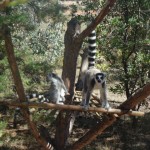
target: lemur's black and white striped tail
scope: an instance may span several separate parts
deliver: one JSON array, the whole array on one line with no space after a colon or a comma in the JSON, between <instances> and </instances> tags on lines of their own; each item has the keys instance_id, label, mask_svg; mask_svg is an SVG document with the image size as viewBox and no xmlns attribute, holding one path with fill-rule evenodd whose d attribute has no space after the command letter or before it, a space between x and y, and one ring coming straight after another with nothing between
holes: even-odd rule
<instances>
[{"instance_id":1,"label":"lemur's black and white striped tail","mask_svg":"<svg viewBox=\"0 0 150 150\"><path fill-rule=\"evenodd\" d=\"M46 94L30 93L32 94L30 94L26 96L27 98L27 100L34 99L32 98L37 98L39 102L50 102L50 100L48 99Z\"/></svg>"},{"instance_id":2,"label":"lemur's black and white striped tail","mask_svg":"<svg viewBox=\"0 0 150 150\"><path fill-rule=\"evenodd\" d=\"M89 35L88 38L88 45L89 43L88 50L88 64L89 62L88 68L94 67L95 65L95 59L96 55L95 57L96 53L96 33L94 29Z\"/></svg>"},{"instance_id":3,"label":"lemur's black and white striped tail","mask_svg":"<svg viewBox=\"0 0 150 150\"><path fill-rule=\"evenodd\" d=\"M48 96L44 94L32 93L27 95L26 96L27 100L30 101L31 99L36 98L37 99L39 103L48 103L51 101L46 97ZM15 112L13 118L13 127L16 128L18 123L18 121L19 123L21 119L22 121L23 116L22 115L21 110L18 106L15 110Z\"/></svg>"}]
</instances>

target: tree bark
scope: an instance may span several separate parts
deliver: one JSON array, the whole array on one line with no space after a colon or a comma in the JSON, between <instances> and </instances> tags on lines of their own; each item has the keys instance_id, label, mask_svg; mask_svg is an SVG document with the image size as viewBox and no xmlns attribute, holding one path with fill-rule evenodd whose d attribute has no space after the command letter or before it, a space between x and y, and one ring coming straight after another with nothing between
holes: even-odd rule
<instances>
[{"instance_id":1,"label":"tree bark","mask_svg":"<svg viewBox=\"0 0 150 150\"><path fill-rule=\"evenodd\" d=\"M64 57L63 64L63 68L62 77L70 95L70 96L67 97L66 103L72 103L72 98L73 100L74 93L75 77L76 73L77 59L79 51L82 45L82 40L79 41L75 39L80 33L80 25L76 18L73 18L68 22L67 27L67 31L66 31L64 40L65 46ZM72 114L70 112L66 111L61 111L58 116L57 120L56 129L55 139L57 144L57 149L63 149L65 146L67 139L69 135L70 122L72 122L71 119Z\"/></svg>"},{"instance_id":2,"label":"tree bark","mask_svg":"<svg viewBox=\"0 0 150 150\"><path fill-rule=\"evenodd\" d=\"M20 103L15 101L15 102L4 101L0 101L0 104L3 105L9 106L12 107L29 108L36 108L49 109L66 110L77 111L81 111L79 112L85 111L82 106L70 105L53 104L51 103L38 103L30 102L32 103L26 102ZM144 114L144 112L135 111L129 110L131 111L124 110L111 108L108 110L104 108L94 107L89 107L87 111L86 109L86 112L93 112L93 113L95 112L111 114L116 114L120 115L124 114L132 116L143 116Z\"/></svg>"},{"instance_id":3,"label":"tree bark","mask_svg":"<svg viewBox=\"0 0 150 150\"><path fill-rule=\"evenodd\" d=\"M16 88L16 89L20 102L25 102L26 100L26 98L23 86L20 75L19 70L17 65L16 60L14 53L14 49L13 46L10 32L9 28L5 25L3 25L3 37L4 35L5 44L8 60L12 73L14 81ZM32 120L30 115L29 112L28 108L24 109L22 109L23 114L34 136L37 141L43 148L47 150L48 149L47 146L47 142L40 136L38 131L33 121Z\"/></svg>"},{"instance_id":4,"label":"tree bark","mask_svg":"<svg viewBox=\"0 0 150 150\"><path fill-rule=\"evenodd\" d=\"M81 53L81 59L82 59L79 73L78 79L76 85L76 91L82 91L83 85L83 78L85 74L85 72L88 68L88 48L87 48L85 49L84 50L82 55Z\"/></svg>"},{"instance_id":5,"label":"tree bark","mask_svg":"<svg viewBox=\"0 0 150 150\"><path fill-rule=\"evenodd\" d=\"M66 87L67 87L72 98L74 94L74 89L75 79L76 71L77 61L78 55L82 45L83 39L79 40L77 40L78 36L80 33L80 24L76 18L72 18L67 24L67 30L65 34L64 40L65 48L64 54L63 67L62 77L65 83Z\"/></svg>"}]
</instances>

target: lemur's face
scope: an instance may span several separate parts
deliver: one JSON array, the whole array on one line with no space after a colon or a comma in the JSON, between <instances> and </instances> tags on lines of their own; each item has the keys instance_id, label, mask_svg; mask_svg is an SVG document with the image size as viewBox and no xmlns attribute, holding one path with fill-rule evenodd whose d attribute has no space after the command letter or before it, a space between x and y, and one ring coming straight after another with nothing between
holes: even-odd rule
<instances>
[{"instance_id":1,"label":"lemur's face","mask_svg":"<svg viewBox=\"0 0 150 150\"><path fill-rule=\"evenodd\" d=\"M99 83L103 83L105 80L106 75L103 73L97 73L96 76L96 81Z\"/></svg>"}]
</instances>

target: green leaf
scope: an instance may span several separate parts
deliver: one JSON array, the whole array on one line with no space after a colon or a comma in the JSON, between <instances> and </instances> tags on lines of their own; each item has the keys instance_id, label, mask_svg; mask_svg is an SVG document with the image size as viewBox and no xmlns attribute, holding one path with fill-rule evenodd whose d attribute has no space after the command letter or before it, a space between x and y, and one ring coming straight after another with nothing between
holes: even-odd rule
<instances>
[{"instance_id":1,"label":"green leaf","mask_svg":"<svg viewBox=\"0 0 150 150\"><path fill-rule=\"evenodd\" d=\"M16 6L20 4L24 4L28 2L30 0L14 0L10 2L8 6Z\"/></svg>"}]
</instances>

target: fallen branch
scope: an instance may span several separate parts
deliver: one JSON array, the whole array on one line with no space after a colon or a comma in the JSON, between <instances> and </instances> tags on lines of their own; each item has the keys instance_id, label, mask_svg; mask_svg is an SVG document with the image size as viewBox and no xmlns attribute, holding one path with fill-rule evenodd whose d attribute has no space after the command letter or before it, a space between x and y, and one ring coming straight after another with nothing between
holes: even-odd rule
<instances>
[{"instance_id":1,"label":"fallen branch","mask_svg":"<svg viewBox=\"0 0 150 150\"><path fill-rule=\"evenodd\" d=\"M4 101L2 102L1 100L0 104L9 106L24 108L38 108L51 109L66 110L81 111L85 111L82 106L70 105L53 104L51 103L36 103L30 102L32 103L22 102L23 103L17 102L8 102ZM132 116L144 116L144 112L141 112L129 110L130 111L124 110L111 108L108 110L104 108L94 107L89 107L89 109L85 112L96 112L105 113L116 114L121 115L126 114Z\"/></svg>"}]
</instances>

